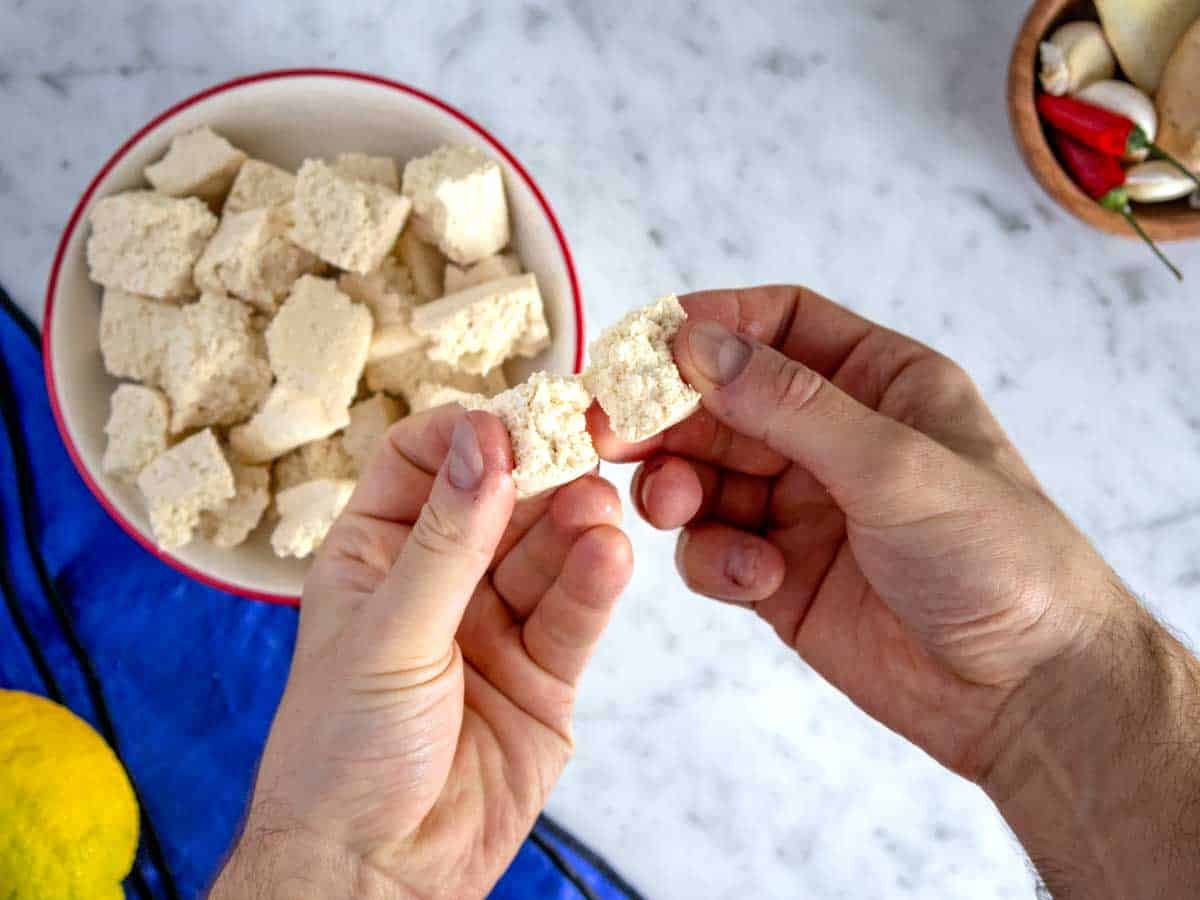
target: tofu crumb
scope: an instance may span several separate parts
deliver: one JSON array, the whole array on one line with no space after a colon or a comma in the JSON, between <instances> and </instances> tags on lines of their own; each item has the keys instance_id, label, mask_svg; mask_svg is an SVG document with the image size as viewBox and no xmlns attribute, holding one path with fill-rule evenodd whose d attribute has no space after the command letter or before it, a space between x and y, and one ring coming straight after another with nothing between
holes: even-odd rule
<instances>
[{"instance_id":1,"label":"tofu crumb","mask_svg":"<svg viewBox=\"0 0 1200 900\"><path fill-rule=\"evenodd\" d=\"M478 405L488 399L485 395L474 393L459 389L449 385L432 383L423 383L418 385L412 393L412 399L410 403L410 412L414 414L421 413L440 406L452 403L458 403L466 408L482 408Z\"/></svg>"},{"instance_id":2,"label":"tofu crumb","mask_svg":"<svg viewBox=\"0 0 1200 900\"><path fill-rule=\"evenodd\" d=\"M502 368L498 367L485 375L474 374L453 367L447 363L430 359L427 353L428 342L408 329L397 326L392 328L391 354L369 363L366 368L367 387L372 391L381 391L400 396L411 406L415 390L423 383L448 385L470 393L494 394L508 387Z\"/></svg>"},{"instance_id":3,"label":"tofu crumb","mask_svg":"<svg viewBox=\"0 0 1200 900\"><path fill-rule=\"evenodd\" d=\"M162 381L172 407L171 432L177 433L190 428L212 425L231 425L248 417L263 399L271 385L271 371L262 354L261 341L251 326L251 309L244 303L221 295L206 293L195 303L182 308L180 323L169 337Z\"/></svg>"},{"instance_id":4,"label":"tofu crumb","mask_svg":"<svg viewBox=\"0 0 1200 900\"><path fill-rule=\"evenodd\" d=\"M686 314L675 295L668 295L641 309L631 312L605 331L589 347L591 361L583 377L585 384L607 414L614 431L623 441L636 442L652 437L692 414L700 406L700 395L682 380L673 358L670 341L686 319Z\"/></svg>"},{"instance_id":5,"label":"tofu crumb","mask_svg":"<svg viewBox=\"0 0 1200 900\"><path fill-rule=\"evenodd\" d=\"M534 274L524 274L478 285L416 308L412 315L412 330L431 341L427 352L431 359L441 361L470 373L481 374L492 370L512 356L534 357L550 344L549 330L544 314L543 303Z\"/></svg>"},{"instance_id":6,"label":"tofu crumb","mask_svg":"<svg viewBox=\"0 0 1200 900\"><path fill-rule=\"evenodd\" d=\"M99 342L105 370L116 377L134 379L155 387L161 384L170 338L182 320L182 308L172 303L134 294L117 288L106 288L102 296L99 331Z\"/></svg>"},{"instance_id":7,"label":"tofu crumb","mask_svg":"<svg viewBox=\"0 0 1200 900\"><path fill-rule=\"evenodd\" d=\"M235 496L235 486L233 473L211 429L204 429L166 450L142 470L137 479L138 486L146 502L153 534L157 543L167 549L178 548L190 542L203 512L216 509L225 501Z\"/></svg>"},{"instance_id":8,"label":"tofu crumb","mask_svg":"<svg viewBox=\"0 0 1200 900\"><path fill-rule=\"evenodd\" d=\"M398 193L400 189L399 177L395 161L389 157L376 157L357 152L339 153L332 166L334 172L342 177L355 179L384 186Z\"/></svg>"},{"instance_id":9,"label":"tofu crumb","mask_svg":"<svg viewBox=\"0 0 1200 900\"><path fill-rule=\"evenodd\" d=\"M352 480L357 478L358 470L354 461L343 447L340 435L334 435L300 446L276 460L273 467L274 485L276 493L306 482L319 479L343 479Z\"/></svg>"},{"instance_id":10,"label":"tofu crumb","mask_svg":"<svg viewBox=\"0 0 1200 900\"><path fill-rule=\"evenodd\" d=\"M353 481L332 479L320 479L301 484L283 491L276 495L276 506L281 517L271 536L272 547L277 556L305 558L317 549L348 502L355 486Z\"/></svg>"},{"instance_id":11,"label":"tofu crumb","mask_svg":"<svg viewBox=\"0 0 1200 900\"><path fill-rule=\"evenodd\" d=\"M160 161L146 167L143 173L151 185L162 194L175 197L194 196L210 204L220 205L248 155L232 145L229 141L205 126L173 138L165 155Z\"/></svg>"},{"instance_id":12,"label":"tofu crumb","mask_svg":"<svg viewBox=\"0 0 1200 900\"><path fill-rule=\"evenodd\" d=\"M193 197L177 199L146 190L134 190L102 198L89 213L92 230L86 249L91 279L98 284L160 299L193 297L197 293L191 272L217 226L217 219L203 202Z\"/></svg>"},{"instance_id":13,"label":"tofu crumb","mask_svg":"<svg viewBox=\"0 0 1200 900\"><path fill-rule=\"evenodd\" d=\"M442 146L429 155L407 162L404 171L402 192L412 199L415 224L418 234L431 243L435 243L448 258L459 265L470 265L503 249L510 240L510 225L502 172L498 163L474 146Z\"/></svg>"},{"instance_id":14,"label":"tofu crumb","mask_svg":"<svg viewBox=\"0 0 1200 900\"><path fill-rule=\"evenodd\" d=\"M339 175L323 161L310 159L305 161L298 173L294 205L295 222L290 235L293 242L338 268L367 275L377 269L394 245L409 214L411 203L408 199L383 186Z\"/></svg>"},{"instance_id":15,"label":"tofu crumb","mask_svg":"<svg viewBox=\"0 0 1200 900\"><path fill-rule=\"evenodd\" d=\"M375 450L377 444L392 424L400 418L401 408L397 402L383 393L376 393L371 397L352 406L349 411L350 422L341 437L341 443L345 452L354 462L356 474L364 470Z\"/></svg>"},{"instance_id":16,"label":"tofu crumb","mask_svg":"<svg viewBox=\"0 0 1200 900\"><path fill-rule=\"evenodd\" d=\"M401 233L396 248L396 253L410 272L418 295L428 301L441 297L444 291L443 282L446 259L437 247L422 240L410 223Z\"/></svg>"},{"instance_id":17,"label":"tofu crumb","mask_svg":"<svg viewBox=\"0 0 1200 900\"><path fill-rule=\"evenodd\" d=\"M332 409L315 397L278 384L272 387L260 409L246 422L231 429L229 437L231 449L238 459L251 463L263 463L277 458L299 446L327 437L349 425L349 416L346 407Z\"/></svg>"},{"instance_id":18,"label":"tofu crumb","mask_svg":"<svg viewBox=\"0 0 1200 900\"><path fill-rule=\"evenodd\" d=\"M240 168L222 208L222 213L226 216L255 209L289 204L295 193L296 177L290 172L265 162L248 158Z\"/></svg>"},{"instance_id":19,"label":"tofu crumb","mask_svg":"<svg viewBox=\"0 0 1200 900\"><path fill-rule=\"evenodd\" d=\"M268 467L247 465L236 462L229 462L234 477L235 493L233 497L224 501L210 511L202 512L199 527L201 535L220 548L229 549L240 545L258 525L270 502L270 475Z\"/></svg>"},{"instance_id":20,"label":"tofu crumb","mask_svg":"<svg viewBox=\"0 0 1200 900\"><path fill-rule=\"evenodd\" d=\"M160 391L138 385L120 384L110 398L110 415L104 430L107 436L107 443L102 462L102 471L124 481L133 481L146 466L168 448L168 436L169 406L166 398Z\"/></svg>"},{"instance_id":21,"label":"tofu crumb","mask_svg":"<svg viewBox=\"0 0 1200 900\"><path fill-rule=\"evenodd\" d=\"M507 253L490 256L471 266L464 268L448 262L444 273L444 292L449 295L476 285L520 274L521 266L515 255Z\"/></svg>"}]
</instances>

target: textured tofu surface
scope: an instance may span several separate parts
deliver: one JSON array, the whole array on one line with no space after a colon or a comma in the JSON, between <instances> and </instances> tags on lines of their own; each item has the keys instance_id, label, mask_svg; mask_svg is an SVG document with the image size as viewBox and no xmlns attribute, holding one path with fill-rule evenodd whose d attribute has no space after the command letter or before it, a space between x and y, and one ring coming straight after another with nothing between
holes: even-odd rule
<instances>
[{"instance_id":1,"label":"textured tofu surface","mask_svg":"<svg viewBox=\"0 0 1200 900\"><path fill-rule=\"evenodd\" d=\"M357 479L358 469L354 460L343 447L341 436L336 434L298 447L276 460L273 467L274 486L276 491L282 491L308 481L319 479Z\"/></svg>"},{"instance_id":2,"label":"textured tofu surface","mask_svg":"<svg viewBox=\"0 0 1200 900\"><path fill-rule=\"evenodd\" d=\"M109 287L103 292L99 331L99 342L105 370L117 377L134 379L155 386L160 384L170 339L182 320L182 308L177 305Z\"/></svg>"},{"instance_id":3,"label":"textured tofu surface","mask_svg":"<svg viewBox=\"0 0 1200 900\"><path fill-rule=\"evenodd\" d=\"M427 382L419 385L412 393L412 399L410 403L410 413L415 414L444 405L452 403L458 403L468 408L482 408L478 405L488 399L484 394L473 393L448 385Z\"/></svg>"},{"instance_id":4,"label":"textured tofu surface","mask_svg":"<svg viewBox=\"0 0 1200 900\"><path fill-rule=\"evenodd\" d=\"M396 246L396 253L410 272L416 292L427 301L443 296L444 290L443 284L446 259L437 247L421 239L410 224L401 234Z\"/></svg>"},{"instance_id":5,"label":"textured tofu surface","mask_svg":"<svg viewBox=\"0 0 1200 900\"><path fill-rule=\"evenodd\" d=\"M377 269L393 246L408 216L411 206L408 199L381 185L341 176L331 167L318 160L306 160L298 173L294 205L295 222L291 234L292 241L338 268L366 275Z\"/></svg>"},{"instance_id":6,"label":"textured tofu surface","mask_svg":"<svg viewBox=\"0 0 1200 900\"><path fill-rule=\"evenodd\" d=\"M686 319L686 314L675 295L668 295L641 309L631 312L605 331L589 347L590 363L583 377L585 384L607 414L614 432L625 441L636 442L654 436L694 412L700 404L700 395L682 380L673 358L670 341Z\"/></svg>"},{"instance_id":7,"label":"textured tofu surface","mask_svg":"<svg viewBox=\"0 0 1200 900\"><path fill-rule=\"evenodd\" d=\"M271 536L272 549L279 556L305 558L320 546L331 527L346 505L354 489L354 482L347 480L321 479L304 483L280 492L276 498L276 506L281 518Z\"/></svg>"},{"instance_id":8,"label":"textured tofu surface","mask_svg":"<svg viewBox=\"0 0 1200 900\"><path fill-rule=\"evenodd\" d=\"M507 253L490 256L469 267L461 267L450 262L446 265L444 275L444 293L451 294L479 284L521 274L521 266L515 255Z\"/></svg>"},{"instance_id":9,"label":"textured tofu surface","mask_svg":"<svg viewBox=\"0 0 1200 900\"><path fill-rule=\"evenodd\" d=\"M459 265L470 265L503 249L510 240L510 224L502 172L498 163L476 148L468 146L445 146L426 156L409 161L404 168L403 193L412 199L416 230L425 239L436 244L445 256Z\"/></svg>"},{"instance_id":10,"label":"textured tofu surface","mask_svg":"<svg viewBox=\"0 0 1200 900\"><path fill-rule=\"evenodd\" d=\"M357 152L339 153L331 167L338 175L384 186L396 192L400 190L399 175L395 161L389 157L377 157Z\"/></svg>"},{"instance_id":11,"label":"textured tofu surface","mask_svg":"<svg viewBox=\"0 0 1200 900\"><path fill-rule=\"evenodd\" d=\"M389 254L379 270L366 276L344 272L338 279L338 288L353 300L366 306L371 313L373 325L372 338L368 354L368 361L381 359L402 349L411 331L409 324L411 309L424 301L415 292L409 271Z\"/></svg>"},{"instance_id":12,"label":"textured tofu surface","mask_svg":"<svg viewBox=\"0 0 1200 900\"><path fill-rule=\"evenodd\" d=\"M146 167L144 174L154 188L165 195L178 197L195 196L209 203L219 203L225 196L248 155L207 127L201 127L173 138L166 154L160 161Z\"/></svg>"},{"instance_id":13,"label":"textured tofu surface","mask_svg":"<svg viewBox=\"0 0 1200 900\"><path fill-rule=\"evenodd\" d=\"M350 423L341 436L341 445L348 456L353 460L356 473L362 471L368 463L378 441L393 423L399 419L402 410L398 402L384 394L378 393L352 406L349 411Z\"/></svg>"},{"instance_id":14,"label":"textured tofu surface","mask_svg":"<svg viewBox=\"0 0 1200 900\"><path fill-rule=\"evenodd\" d=\"M105 428L107 442L102 461L102 471L123 480L131 481L168 446L169 405L165 396L158 390L138 385L121 384L114 392L110 400L110 415Z\"/></svg>"},{"instance_id":15,"label":"textured tofu surface","mask_svg":"<svg viewBox=\"0 0 1200 900\"><path fill-rule=\"evenodd\" d=\"M508 387L503 371L500 366L484 375L469 373L443 362L430 359L427 353L427 341L409 330L406 335L399 335L400 328L395 328L396 339L389 345L394 352L380 359L371 361L366 368L366 384L371 391L382 391L403 397L411 409L415 391L423 384L429 383L451 386L470 393L494 394Z\"/></svg>"},{"instance_id":16,"label":"textured tofu surface","mask_svg":"<svg viewBox=\"0 0 1200 900\"><path fill-rule=\"evenodd\" d=\"M268 163L249 158L242 165L225 200L222 210L224 216L253 209L287 204L292 200L295 192L296 178L292 173Z\"/></svg>"},{"instance_id":17,"label":"textured tofu surface","mask_svg":"<svg viewBox=\"0 0 1200 900\"><path fill-rule=\"evenodd\" d=\"M257 526L270 502L270 473L268 467L247 465L236 462L229 462L234 479L235 494L212 509L201 514L199 526L200 534L218 547L229 549L240 545Z\"/></svg>"},{"instance_id":18,"label":"textured tofu surface","mask_svg":"<svg viewBox=\"0 0 1200 900\"><path fill-rule=\"evenodd\" d=\"M116 288L161 299L190 297L197 294L191 271L218 225L217 219L203 202L195 198L175 199L151 191L135 190L109 196L96 203L89 215L92 231L85 248L92 281L105 287Z\"/></svg>"},{"instance_id":19,"label":"textured tofu surface","mask_svg":"<svg viewBox=\"0 0 1200 900\"><path fill-rule=\"evenodd\" d=\"M294 448L326 437L344 428L349 422L349 415L345 407L332 409L312 395L301 393L280 384L271 388L262 405L248 421L231 429L229 435L231 450L239 460L252 463L261 463L276 459Z\"/></svg>"},{"instance_id":20,"label":"textured tofu surface","mask_svg":"<svg viewBox=\"0 0 1200 900\"><path fill-rule=\"evenodd\" d=\"M136 481L146 503L154 536L159 545L169 549L180 547L190 542L203 512L215 509L236 494L233 473L211 429L205 429L184 440L162 453L141 471Z\"/></svg>"},{"instance_id":21,"label":"textured tofu surface","mask_svg":"<svg viewBox=\"0 0 1200 900\"><path fill-rule=\"evenodd\" d=\"M534 275L526 274L483 283L416 308L412 315L412 326L415 332L431 341L427 352L430 358L476 374L486 373L513 356L533 357L547 347L550 339L541 296Z\"/></svg>"}]
</instances>

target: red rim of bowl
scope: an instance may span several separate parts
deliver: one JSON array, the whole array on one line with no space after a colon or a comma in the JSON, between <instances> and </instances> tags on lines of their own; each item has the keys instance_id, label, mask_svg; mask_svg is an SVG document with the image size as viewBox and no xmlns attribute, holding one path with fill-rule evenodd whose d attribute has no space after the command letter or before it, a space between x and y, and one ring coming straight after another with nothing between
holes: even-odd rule
<instances>
[{"instance_id":1,"label":"red rim of bowl","mask_svg":"<svg viewBox=\"0 0 1200 900\"><path fill-rule=\"evenodd\" d=\"M207 585L245 598L277 604L297 605L300 597L252 590L216 578L193 567L158 547L142 535L112 504L88 471L64 422L53 371L50 341L56 292L61 265L69 243L84 211L100 183L126 154L150 132L182 111L213 96L253 83L284 78L305 77L341 78L371 83L399 91L429 103L463 123L484 139L509 163L530 189L549 221L562 254L571 287L576 322L575 373L582 370L584 347L584 321L581 292L571 252L558 220L540 188L522 164L494 135L466 114L437 97L407 84L371 74L347 70L324 68L298 68L274 70L236 78L206 89L177 103L155 117L121 145L92 180L74 209L60 239L49 278L43 317L43 364L50 402L58 430L75 467L89 489L108 514L137 542L156 557L181 572Z\"/></svg>"}]
</instances>

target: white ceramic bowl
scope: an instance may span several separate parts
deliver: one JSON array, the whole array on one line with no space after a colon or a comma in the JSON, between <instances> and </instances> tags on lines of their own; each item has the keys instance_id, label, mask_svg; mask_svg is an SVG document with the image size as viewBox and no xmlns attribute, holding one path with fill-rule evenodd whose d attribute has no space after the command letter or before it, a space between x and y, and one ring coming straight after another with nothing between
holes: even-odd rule
<instances>
[{"instance_id":1,"label":"white ceramic bowl","mask_svg":"<svg viewBox=\"0 0 1200 900\"><path fill-rule=\"evenodd\" d=\"M277 558L269 548L267 529L261 527L239 549L220 550L200 540L171 553L155 545L138 491L102 473L101 467L109 398L117 383L103 368L98 339L100 289L89 281L85 255L87 212L99 198L143 184L142 168L162 156L172 136L206 124L255 157L295 170L306 157L331 157L340 151L361 151L403 160L424 154L444 143L473 143L499 160L504 171L514 232L513 243L527 269L537 274L553 336L552 346L537 359L514 366L510 374L517 379L538 368L561 373L579 372L584 348L581 298L568 246L549 204L522 165L493 135L459 111L421 90L375 76L345 71L308 69L265 72L215 86L175 105L142 128L108 160L80 199L62 236L49 280L43 326L44 356L48 389L60 433L78 471L102 505L127 532L160 559L202 582L246 597L275 602L296 603L308 563Z\"/></svg>"}]
</instances>

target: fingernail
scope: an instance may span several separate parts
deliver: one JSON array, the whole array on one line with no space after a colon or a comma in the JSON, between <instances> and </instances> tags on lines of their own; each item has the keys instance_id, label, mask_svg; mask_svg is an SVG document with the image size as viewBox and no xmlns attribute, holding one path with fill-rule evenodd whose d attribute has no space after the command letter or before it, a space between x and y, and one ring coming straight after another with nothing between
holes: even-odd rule
<instances>
[{"instance_id":1,"label":"fingernail","mask_svg":"<svg viewBox=\"0 0 1200 900\"><path fill-rule=\"evenodd\" d=\"M733 381L745 367L751 355L751 347L736 335L714 322L702 322L691 330L689 340L689 347L694 364L706 378L718 385L724 385Z\"/></svg>"},{"instance_id":2,"label":"fingernail","mask_svg":"<svg viewBox=\"0 0 1200 900\"><path fill-rule=\"evenodd\" d=\"M483 477L484 467L483 456L475 430L467 418L462 418L455 427L452 436L448 455L447 470L448 479L453 486L461 490L472 490L477 489Z\"/></svg>"},{"instance_id":3,"label":"fingernail","mask_svg":"<svg viewBox=\"0 0 1200 900\"><path fill-rule=\"evenodd\" d=\"M758 547L752 544L741 544L734 547L727 558L725 567L726 575L734 584L740 587L750 587L756 583L759 568L760 556L760 551Z\"/></svg>"}]
</instances>

